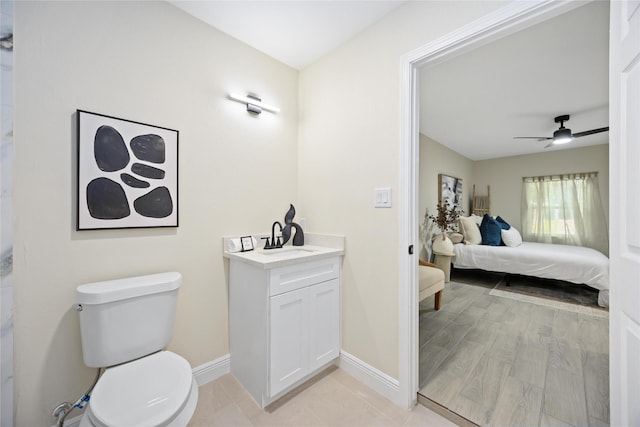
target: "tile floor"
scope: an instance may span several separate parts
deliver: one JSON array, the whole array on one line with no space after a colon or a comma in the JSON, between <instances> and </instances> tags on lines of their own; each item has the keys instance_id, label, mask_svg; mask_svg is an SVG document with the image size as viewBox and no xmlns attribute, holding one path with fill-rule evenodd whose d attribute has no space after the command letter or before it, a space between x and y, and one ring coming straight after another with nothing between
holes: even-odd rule
<instances>
[{"instance_id":1,"label":"tile floor","mask_svg":"<svg viewBox=\"0 0 640 427\"><path fill-rule=\"evenodd\" d=\"M198 406L188 427L239 426L369 426L417 426L454 427L454 424L419 404L411 411L400 408L387 399L373 391L339 368L332 367L298 389L272 404L267 410L261 409L233 376L228 374L200 387Z\"/></svg>"},{"instance_id":2,"label":"tile floor","mask_svg":"<svg viewBox=\"0 0 640 427\"><path fill-rule=\"evenodd\" d=\"M443 406L482 426L609 426L608 365L608 319L489 295L496 282L479 274L476 282L467 275L462 277L467 284L455 282L455 274L445 288L441 310L436 312L433 308L433 297L422 302L420 312L420 393Z\"/></svg>"}]
</instances>

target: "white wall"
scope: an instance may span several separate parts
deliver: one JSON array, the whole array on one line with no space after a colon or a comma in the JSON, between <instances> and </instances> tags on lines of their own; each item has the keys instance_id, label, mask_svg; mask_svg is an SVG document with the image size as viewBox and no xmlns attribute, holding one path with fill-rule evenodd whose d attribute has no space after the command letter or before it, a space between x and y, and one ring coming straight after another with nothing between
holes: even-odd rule
<instances>
[{"instance_id":1,"label":"white wall","mask_svg":"<svg viewBox=\"0 0 640 427\"><path fill-rule=\"evenodd\" d=\"M522 198L522 177L586 172L598 172L598 182L606 221L609 222L609 148L607 144L558 150L544 150L539 153L485 160L473 161L451 150L421 133L420 138L420 221L423 217L425 208L429 208L430 213L434 212L438 197L438 173L446 173L463 179L463 195L465 215L469 215L471 211L470 201L475 183L477 195L487 194L487 186L491 186L491 215L499 215L516 228L521 230L521 218L520 205Z\"/></svg>"},{"instance_id":2,"label":"white wall","mask_svg":"<svg viewBox=\"0 0 640 427\"><path fill-rule=\"evenodd\" d=\"M491 186L491 215L499 215L518 229L521 229L521 213L522 177L597 171L600 191L603 203L606 219L608 224L609 194L609 167L608 144L594 146L582 147L563 150L546 150L540 153L473 162L473 178L476 185L486 189L486 184Z\"/></svg>"},{"instance_id":3,"label":"white wall","mask_svg":"<svg viewBox=\"0 0 640 427\"><path fill-rule=\"evenodd\" d=\"M408 2L313 65L300 73L299 176L299 198L307 213L309 228L316 232L332 232L346 234L346 250L343 281L343 349L394 378L399 376L399 219L398 200L400 133L400 60L401 56L501 6L504 2L447 2L432 1L428 2ZM389 185L394 191L392 209L373 209L373 188Z\"/></svg>"},{"instance_id":4,"label":"white wall","mask_svg":"<svg viewBox=\"0 0 640 427\"><path fill-rule=\"evenodd\" d=\"M75 287L86 282L176 269L183 274L175 333L169 348L185 356L194 367L228 354L227 287L221 236L265 232L274 220L282 219L291 202L297 205L297 72L221 33L164 2L16 2L15 7L15 250L15 365L17 408L16 426L51 425L50 410L58 403L77 399L89 385L94 373L83 365L77 313L73 309ZM179 228L88 231L75 232L75 112L77 108L179 130L179 206L180 224ZM266 112L257 117L249 115L241 104L227 100L226 93L253 91L283 110L277 115Z\"/></svg>"},{"instance_id":5,"label":"white wall","mask_svg":"<svg viewBox=\"0 0 640 427\"><path fill-rule=\"evenodd\" d=\"M463 203L462 208L465 216L471 213L470 199L474 182L472 174L473 170L473 161L461 155L428 137L420 133L419 187L419 222L423 221L426 209L428 209L430 215L436 215L438 201L438 174L444 174L462 179L463 187L462 199ZM421 246L420 255L422 259L428 260L428 256L425 248ZM480 188L479 194L487 190Z\"/></svg>"},{"instance_id":6,"label":"white wall","mask_svg":"<svg viewBox=\"0 0 640 427\"><path fill-rule=\"evenodd\" d=\"M473 161L451 150L439 143L421 134L420 139L420 162L419 203L422 220L426 206L433 212L437 203L438 172L463 178L463 195L465 215L471 214L470 200L474 183L478 195L485 195L489 185L491 193L491 214L501 216L516 228L521 230L522 177L585 172L598 172L599 187L606 219L608 224L609 194L609 165L608 144L559 150L545 150L539 153L477 161Z\"/></svg>"},{"instance_id":7,"label":"white wall","mask_svg":"<svg viewBox=\"0 0 640 427\"><path fill-rule=\"evenodd\" d=\"M462 179L463 185L463 192L462 197L463 203L462 207L465 215L469 215L471 210L470 202L472 191L472 187L474 183L472 174L474 162L467 158L424 135L420 133L419 189L420 199L419 197L420 220L424 215L425 209L429 209L430 214L435 214L438 201L438 174L444 174Z\"/></svg>"}]
</instances>

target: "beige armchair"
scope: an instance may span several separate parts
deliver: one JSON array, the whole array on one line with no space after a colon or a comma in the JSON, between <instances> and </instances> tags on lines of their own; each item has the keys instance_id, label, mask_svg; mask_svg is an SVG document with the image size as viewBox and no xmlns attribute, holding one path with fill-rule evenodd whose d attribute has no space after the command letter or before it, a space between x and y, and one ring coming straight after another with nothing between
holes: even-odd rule
<instances>
[{"instance_id":1,"label":"beige armchair","mask_svg":"<svg viewBox=\"0 0 640 427\"><path fill-rule=\"evenodd\" d=\"M419 302L430 296L435 294L435 310L439 310L441 303L441 297L445 282L445 273L436 265L419 259Z\"/></svg>"}]
</instances>

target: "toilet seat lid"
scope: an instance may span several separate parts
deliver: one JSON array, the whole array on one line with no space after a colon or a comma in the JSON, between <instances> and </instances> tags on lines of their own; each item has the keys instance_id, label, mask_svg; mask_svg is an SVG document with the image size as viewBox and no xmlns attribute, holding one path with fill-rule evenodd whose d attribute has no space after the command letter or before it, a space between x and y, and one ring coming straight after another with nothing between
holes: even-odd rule
<instances>
[{"instance_id":1,"label":"toilet seat lid","mask_svg":"<svg viewBox=\"0 0 640 427\"><path fill-rule=\"evenodd\" d=\"M167 351L162 351L134 361L107 369L100 378L91 395L90 406L92 415L99 424L114 426L160 426L170 421L184 405L190 393L193 379L191 368L188 362L177 354Z\"/></svg>"}]
</instances>

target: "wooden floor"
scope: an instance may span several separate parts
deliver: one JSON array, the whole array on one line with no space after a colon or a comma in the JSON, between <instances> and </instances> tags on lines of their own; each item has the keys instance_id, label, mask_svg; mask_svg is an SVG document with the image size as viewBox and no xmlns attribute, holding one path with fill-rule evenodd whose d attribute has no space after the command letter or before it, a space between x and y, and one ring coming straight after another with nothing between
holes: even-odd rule
<instances>
[{"instance_id":1,"label":"wooden floor","mask_svg":"<svg viewBox=\"0 0 640 427\"><path fill-rule=\"evenodd\" d=\"M489 295L492 286L481 280L476 284L448 283L444 290L441 311L433 310L433 296L420 303L420 393L421 394L480 426L609 426L608 319Z\"/></svg>"}]
</instances>

